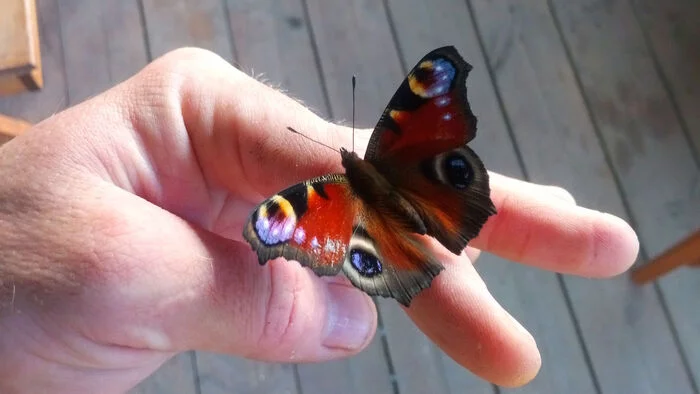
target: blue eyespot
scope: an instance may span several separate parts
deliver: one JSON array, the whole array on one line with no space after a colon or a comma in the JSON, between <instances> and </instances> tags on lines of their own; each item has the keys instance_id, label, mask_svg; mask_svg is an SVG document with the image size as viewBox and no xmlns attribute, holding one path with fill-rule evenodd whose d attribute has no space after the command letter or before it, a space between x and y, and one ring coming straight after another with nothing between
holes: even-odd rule
<instances>
[{"instance_id":1,"label":"blue eyespot","mask_svg":"<svg viewBox=\"0 0 700 394\"><path fill-rule=\"evenodd\" d=\"M473 170L465 158L457 153L453 153L443 160L443 170L446 178L450 185L459 189L464 189L471 184L473 177Z\"/></svg>"},{"instance_id":2,"label":"blue eyespot","mask_svg":"<svg viewBox=\"0 0 700 394\"><path fill-rule=\"evenodd\" d=\"M422 84L425 88L421 95L423 98L431 98L440 96L446 94L449 90L451 84L455 76L456 71L452 63L445 59L440 58L432 61L431 67L420 68L420 69L416 71L416 77Z\"/></svg>"},{"instance_id":3,"label":"blue eyespot","mask_svg":"<svg viewBox=\"0 0 700 394\"><path fill-rule=\"evenodd\" d=\"M381 273L382 271L382 264L376 256L361 249L352 249L350 252L350 257L353 267L363 276L368 277L372 277Z\"/></svg>"}]
</instances>

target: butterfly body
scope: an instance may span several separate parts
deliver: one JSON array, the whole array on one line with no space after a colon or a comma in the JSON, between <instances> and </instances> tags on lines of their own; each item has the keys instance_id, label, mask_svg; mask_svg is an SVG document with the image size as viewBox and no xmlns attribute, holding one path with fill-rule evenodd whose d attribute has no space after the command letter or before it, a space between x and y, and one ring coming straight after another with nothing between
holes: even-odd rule
<instances>
[{"instance_id":1,"label":"butterfly body","mask_svg":"<svg viewBox=\"0 0 700 394\"><path fill-rule=\"evenodd\" d=\"M425 225L420 216L406 199L402 197L400 193L370 162L360 159L357 154L341 148L341 162L346 171L345 175L352 190L362 202L366 206L370 209L375 209L376 213L383 217L391 216L404 226L403 230L421 234L426 234Z\"/></svg>"},{"instance_id":2,"label":"butterfly body","mask_svg":"<svg viewBox=\"0 0 700 394\"><path fill-rule=\"evenodd\" d=\"M376 126L363 159L353 152L341 149L341 161L346 173L321 176L290 187L266 200L255 209L244 229L243 235L257 253L260 264L281 256L311 268L317 275L334 275L342 271L354 285L371 295L391 296L407 307L414 296L427 287L444 268L425 245L425 235L434 237L451 252L459 254L495 211L489 196L488 174L480 159L466 144L475 136L477 122L466 99L466 78L471 68L451 46L430 51L413 69L398 89Z\"/></svg>"}]
</instances>

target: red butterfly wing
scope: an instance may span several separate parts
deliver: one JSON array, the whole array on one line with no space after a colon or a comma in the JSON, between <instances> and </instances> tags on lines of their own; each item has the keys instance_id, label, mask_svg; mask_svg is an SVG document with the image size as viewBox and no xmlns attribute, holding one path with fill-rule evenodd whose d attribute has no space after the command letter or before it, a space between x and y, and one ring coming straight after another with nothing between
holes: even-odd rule
<instances>
[{"instance_id":1,"label":"red butterfly wing","mask_svg":"<svg viewBox=\"0 0 700 394\"><path fill-rule=\"evenodd\" d=\"M443 47L433 51L418 62L396 92L381 118L371 138L365 159L372 163L375 167L417 211L425 224L428 234L434 237L454 253L460 253L471 239L475 237L490 215L496 212L491 200L488 174L481 160L466 144L475 137L477 121L471 110L467 97L466 79L472 67L462 59L454 47Z\"/></svg>"},{"instance_id":2,"label":"red butterfly wing","mask_svg":"<svg viewBox=\"0 0 700 394\"><path fill-rule=\"evenodd\" d=\"M466 79L472 68L457 52L455 48L450 46L436 49L423 57L407 76L390 101L373 132L365 156L366 160L373 162L407 148L420 147L421 158L430 157L464 145L475 137L477 121L471 110L467 100Z\"/></svg>"},{"instance_id":3,"label":"red butterfly wing","mask_svg":"<svg viewBox=\"0 0 700 394\"><path fill-rule=\"evenodd\" d=\"M277 257L283 257L289 260L295 260L311 268L317 275L334 275L339 272L350 241L354 221L357 215L359 203L352 193L344 175L334 174L313 179L293 186L264 201L254 211L244 228L243 235L256 252L261 265Z\"/></svg>"}]
</instances>

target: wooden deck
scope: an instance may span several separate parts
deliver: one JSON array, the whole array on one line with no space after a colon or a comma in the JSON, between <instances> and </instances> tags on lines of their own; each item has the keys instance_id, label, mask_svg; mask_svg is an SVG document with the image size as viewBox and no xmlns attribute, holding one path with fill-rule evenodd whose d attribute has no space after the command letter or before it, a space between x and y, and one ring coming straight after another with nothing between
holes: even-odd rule
<instances>
[{"instance_id":1,"label":"wooden deck","mask_svg":"<svg viewBox=\"0 0 700 394\"><path fill-rule=\"evenodd\" d=\"M480 120L480 133L474 145L490 169L513 176L569 188L580 204L614 213L632 221L642 241L641 263L700 227L700 0L494 0L100 0L39 0L45 87L41 92L0 99L0 112L37 121L99 92L135 73L147 62L173 48L190 45L211 49L250 73L263 74L325 116L340 120L351 118L350 75L358 74L357 115L360 126L372 127L410 65L432 48L453 43L475 68L468 80L473 108ZM534 334L543 355L543 368L532 384L514 390L495 387L460 368L436 348L412 324L393 301L379 301L382 326L371 347L356 357L344 361L310 365L275 365L198 352L179 355L137 388L133 393L349 393L510 393L697 394L700 381L700 270L679 269L652 286L635 287L626 275L610 280L590 280L537 271L484 254L477 266L494 295Z\"/></svg>"}]
</instances>

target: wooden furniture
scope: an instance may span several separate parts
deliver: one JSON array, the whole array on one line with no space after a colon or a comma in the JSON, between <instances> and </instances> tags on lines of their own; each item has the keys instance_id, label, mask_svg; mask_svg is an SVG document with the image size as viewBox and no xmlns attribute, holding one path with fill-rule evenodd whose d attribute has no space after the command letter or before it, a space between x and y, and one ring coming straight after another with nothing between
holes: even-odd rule
<instances>
[{"instance_id":1,"label":"wooden furniture","mask_svg":"<svg viewBox=\"0 0 700 394\"><path fill-rule=\"evenodd\" d=\"M669 249L660 256L641 267L634 270L631 275L633 281L638 284L646 283L654 280L678 267L683 265L696 266L700 266L700 228L691 235Z\"/></svg>"},{"instance_id":2,"label":"wooden furniture","mask_svg":"<svg viewBox=\"0 0 700 394\"><path fill-rule=\"evenodd\" d=\"M38 26L35 0L0 0L0 94L12 94L30 90L39 90L43 85ZM14 137L30 126L28 122L0 115L0 133L6 137Z\"/></svg>"},{"instance_id":3,"label":"wooden furniture","mask_svg":"<svg viewBox=\"0 0 700 394\"><path fill-rule=\"evenodd\" d=\"M30 127L32 127L30 123L25 121L0 114L0 134L11 138L18 135Z\"/></svg>"}]
</instances>

